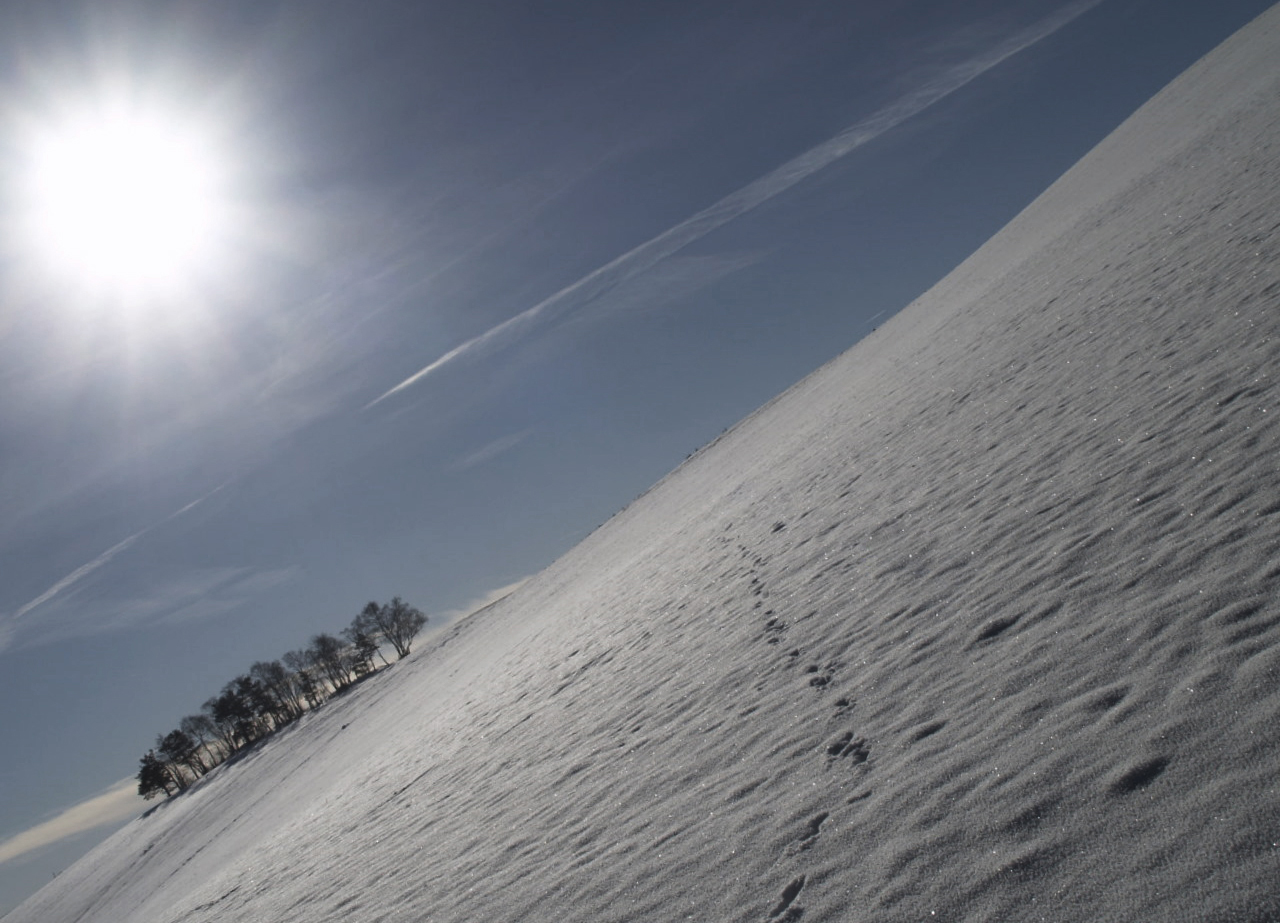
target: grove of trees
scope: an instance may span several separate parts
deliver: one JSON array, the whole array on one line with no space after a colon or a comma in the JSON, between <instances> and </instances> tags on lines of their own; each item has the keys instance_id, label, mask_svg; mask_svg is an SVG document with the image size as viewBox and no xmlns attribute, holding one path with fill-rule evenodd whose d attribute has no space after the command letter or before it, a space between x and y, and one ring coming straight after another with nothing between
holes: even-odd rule
<instances>
[{"instance_id":1,"label":"grove of trees","mask_svg":"<svg viewBox=\"0 0 1280 923\"><path fill-rule=\"evenodd\" d=\"M157 737L154 747L142 757L137 777L139 794L147 800L160 794L171 796L179 793L227 759L301 717L306 712L378 670L378 662L389 665L381 650L388 643L399 659L409 655L413 640L427 622L426 615L395 596L388 604L368 603L339 637L327 633L315 634L305 648L287 652L279 660L254 663L247 672L226 683L218 694L203 702L201 713L182 718L178 728Z\"/></svg>"}]
</instances>

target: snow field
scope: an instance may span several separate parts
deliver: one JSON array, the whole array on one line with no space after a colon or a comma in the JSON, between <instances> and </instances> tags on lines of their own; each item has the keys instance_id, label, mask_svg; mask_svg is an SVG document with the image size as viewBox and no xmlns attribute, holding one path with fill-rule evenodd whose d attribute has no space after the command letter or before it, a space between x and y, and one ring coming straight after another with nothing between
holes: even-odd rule
<instances>
[{"instance_id":1,"label":"snow field","mask_svg":"<svg viewBox=\"0 0 1280 923\"><path fill-rule=\"evenodd\" d=\"M116 835L13 913L17 921L602 921L1235 920L1256 923L1280 917L1280 388L1280 8L1273 8L1160 94L963 266L881 329L706 448L536 579Z\"/></svg>"}]
</instances>

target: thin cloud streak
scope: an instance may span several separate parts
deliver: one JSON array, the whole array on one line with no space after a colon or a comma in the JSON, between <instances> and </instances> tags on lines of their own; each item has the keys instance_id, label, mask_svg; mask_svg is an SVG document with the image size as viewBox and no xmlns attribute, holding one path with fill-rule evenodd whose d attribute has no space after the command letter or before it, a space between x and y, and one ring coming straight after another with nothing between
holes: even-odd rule
<instances>
[{"instance_id":1,"label":"thin cloud streak","mask_svg":"<svg viewBox=\"0 0 1280 923\"><path fill-rule=\"evenodd\" d=\"M533 433L533 429L527 429L499 438L472 452L456 461L450 468L456 471L462 471L485 463L494 459L516 447Z\"/></svg>"},{"instance_id":2,"label":"thin cloud streak","mask_svg":"<svg viewBox=\"0 0 1280 923\"><path fill-rule=\"evenodd\" d=\"M8 620L11 624L23 618L26 614L53 599L75 584L107 564L119 554L129 548L150 531L183 515L223 489L225 483L209 493L186 505L159 522L145 528L119 542L94 559L78 568L54 584L47 590L18 609Z\"/></svg>"},{"instance_id":3,"label":"thin cloud streak","mask_svg":"<svg viewBox=\"0 0 1280 923\"><path fill-rule=\"evenodd\" d=\"M979 55L946 70L939 77L899 99L819 145L803 153L645 243L620 256L538 304L459 345L366 405L365 411L462 357L473 354L484 355L511 344L539 325L560 316L578 305L589 303L622 282L645 271L685 247L776 196L937 103L1012 56L1041 41L1100 4L1103 0L1077 0Z\"/></svg>"},{"instance_id":4,"label":"thin cloud streak","mask_svg":"<svg viewBox=\"0 0 1280 923\"><path fill-rule=\"evenodd\" d=\"M73 585L108 563L120 553L128 548L149 531L149 527L128 537L110 548L94 559L78 568L57 582L44 592L18 609L10 619L16 622L29 612L51 600Z\"/></svg>"},{"instance_id":5,"label":"thin cloud streak","mask_svg":"<svg viewBox=\"0 0 1280 923\"><path fill-rule=\"evenodd\" d=\"M146 804L136 792L137 784L134 778L122 780L98 795L64 810L51 819L0 842L0 865L26 854L99 827L125 820L139 813Z\"/></svg>"},{"instance_id":6,"label":"thin cloud streak","mask_svg":"<svg viewBox=\"0 0 1280 923\"><path fill-rule=\"evenodd\" d=\"M217 617L240 610L255 598L295 581L303 572L301 567L290 566L272 569L245 567L215 567L184 570L160 582L150 582L143 593L120 597L109 587L95 588L92 605L76 605L73 599L54 601L22 635L23 646L32 646L120 631L178 625ZM1 650L6 639L0 639Z\"/></svg>"}]
</instances>

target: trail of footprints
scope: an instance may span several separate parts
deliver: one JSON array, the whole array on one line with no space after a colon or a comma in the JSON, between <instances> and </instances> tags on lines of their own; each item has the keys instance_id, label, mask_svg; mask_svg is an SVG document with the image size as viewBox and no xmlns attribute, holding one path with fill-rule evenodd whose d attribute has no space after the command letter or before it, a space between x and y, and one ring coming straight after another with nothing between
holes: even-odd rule
<instances>
[{"instance_id":1,"label":"trail of footprints","mask_svg":"<svg viewBox=\"0 0 1280 923\"><path fill-rule=\"evenodd\" d=\"M834 738L828 738L819 748L827 771L870 771L871 744L852 730L844 730ZM1107 790L1110 795L1122 797L1150 785L1165 772L1171 762L1169 755L1155 755L1122 767L1110 781ZM824 826L840 806L851 806L872 797L872 789L863 789L844 799L840 805L814 815L795 839L783 848L783 858L793 859L808 851L817 841ZM806 909L798 901L808 877L801 873L787 884L768 913L768 923L784 923L800 920ZM754 610L763 609L769 593L761 573L769 561L766 557L754 555L745 544L737 546L748 565L747 572ZM967 645L970 650L998 643L1024 620L1018 615L990 620L976 632ZM809 663L800 672L808 686L820 692L831 691L841 662L832 661L825 664ZM790 629L789 623L771 607L763 611L764 621L760 638L772 646L781 646ZM1127 686L1104 691L1085 706L1089 712L1108 713L1126 698ZM907 731L906 745L919 744L943 730L946 721L930 720ZM845 695L834 701L833 719L841 719L853 709L855 703ZM803 661L801 648L792 648L785 653L784 668L792 668ZM771 532L776 534L787 527L784 522L774 522Z\"/></svg>"},{"instance_id":2,"label":"trail of footprints","mask_svg":"<svg viewBox=\"0 0 1280 923\"><path fill-rule=\"evenodd\" d=\"M870 746L865 738L855 736L854 731L846 731L834 740L824 746L823 751L828 770L842 761L853 767L863 766L870 758ZM800 919L806 910L797 900L808 878L802 874L789 881L768 916L769 923L786 923ZM822 811L811 817L798 837L783 849L784 858L795 858L810 849L819 837L823 826L832 816L830 811ZM853 805L872 796L871 789L865 789L847 798L843 805ZM852 703L846 697L837 701L837 716L852 708Z\"/></svg>"},{"instance_id":3,"label":"trail of footprints","mask_svg":"<svg viewBox=\"0 0 1280 923\"><path fill-rule=\"evenodd\" d=\"M754 599L753 610L763 610L764 621L760 637L766 644L773 646L781 645L791 627L773 608L763 609L769 593L760 571L769 563L766 557L754 554L746 545L738 544L738 550L748 563L749 592ZM870 743L852 730L845 730L834 739L825 741L819 749L826 769L834 771L840 768L867 770L871 754ZM767 915L769 923L787 923L800 920L806 909L798 901L808 877L801 873L787 884ZM819 838L823 826L832 816L830 811L823 811L811 817L798 837L784 847L783 857L794 858L809 850ZM820 692L830 691L841 663L831 661L825 664L808 663L800 673L809 687ZM846 695L835 699L833 718L839 719L853 710L854 704ZM793 647L785 655L784 667L792 667L802 661L802 650ZM867 788L843 800L843 806L852 805L869 798L873 792ZM775 522L770 532L777 533L786 528L785 522Z\"/></svg>"}]
</instances>

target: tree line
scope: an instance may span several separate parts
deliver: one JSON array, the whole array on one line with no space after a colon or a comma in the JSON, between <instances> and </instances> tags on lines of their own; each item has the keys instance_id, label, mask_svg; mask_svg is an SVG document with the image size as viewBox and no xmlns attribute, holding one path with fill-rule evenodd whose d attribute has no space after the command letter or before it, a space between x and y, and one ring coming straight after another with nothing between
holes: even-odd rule
<instances>
[{"instance_id":1,"label":"tree line","mask_svg":"<svg viewBox=\"0 0 1280 923\"><path fill-rule=\"evenodd\" d=\"M412 641L428 620L423 613L395 596L388 604L369 603L338 636L322 632L312 637L307 647L287 652L278 660L254 663L249 670L228 682L219 693L203 703L201 713L184 717L176 729L158 736L154 747L143 756L137 777L139 794L146 800L161 794L171 796L183 791L222 762L296 720L332 696L378 670L378 659L389 665L381 649L389 644L399 659L409 655Z\"/></svg>"}]
</instances>

